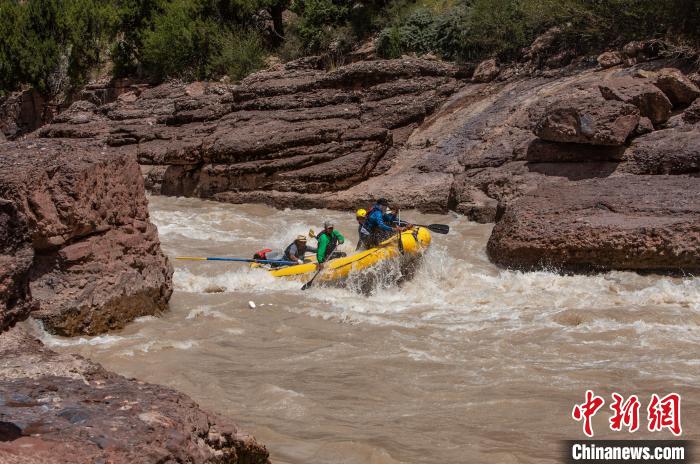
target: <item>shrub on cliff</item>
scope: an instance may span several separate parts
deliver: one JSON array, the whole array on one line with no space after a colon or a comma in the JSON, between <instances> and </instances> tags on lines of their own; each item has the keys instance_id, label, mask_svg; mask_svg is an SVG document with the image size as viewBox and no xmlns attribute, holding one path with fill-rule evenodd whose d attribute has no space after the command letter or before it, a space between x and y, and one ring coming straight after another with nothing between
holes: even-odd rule
<instances>
[{"instance_id":1,"label":"shrub on cliff","mask_svg":"<svg viewBox=\"0 0 700 464\"><path fill-rule=\"evenodd\" d=\"M145 31L142 37L143 47L141 53L141 62L147 74L158 81L168 77L178 77L188 79L205 79L227 74L236 80L262 67L266 52L259 34L254 30L235 29L221 21L217 21L215 16L206 11L207 5L186 0L176 0L169 4L163 14L155 17L152 28Z\"/></svg>"},{"instance_id":2,"label":"shrub on cliff","mask_svg":"<svg viewBox=\"0 0 700 464\"><path fill-rule=\"evenodd\" d=\"M402 4L399 14L390 14L378 36L377 47L380 56L396 57L406 53L436 53L448 59L475 61L488 57L497 56L504 60L516 58L537 36L553 26L566 26L551 51L570 49L582 53L594 51L631 40L654 37L687 42L697 48L700 44L700 2L689 0L678 0L663 2L652 0L461 0L441 8L434 0L421 0Z\"/></svg>"},{"instance_id":3,"label":"shrub on cliff","mask_svg":"<svg viewBox=\"0 0 700 464\"><path fill-rule=\"evenodd\" d=\"M32 0L27 2L8 1L0 2L0 91L12 90L25 82L45 93L55 94L80 85L86 80L92 70L106 59L105 52L115 19L115 12L111 4L95 0Z\"/></svg>"}]
</instances>

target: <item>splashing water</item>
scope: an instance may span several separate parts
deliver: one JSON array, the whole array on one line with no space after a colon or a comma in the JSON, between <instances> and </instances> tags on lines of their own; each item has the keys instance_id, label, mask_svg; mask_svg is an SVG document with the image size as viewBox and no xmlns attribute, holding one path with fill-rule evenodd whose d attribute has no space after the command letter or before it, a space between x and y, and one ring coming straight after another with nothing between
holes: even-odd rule
<instances>
[{"instance_id":1,"label":"splashing water","mask_svg":"<svg viewBox=\"0 0 700 464\"><path fill-rule=\"evenodd\" d=\"M651 393L677 391L683 395L683 414L690 419L700 413L700 354L700 278L652 277L617 271L593 276L566 276L548 272L524 273L499 269L489 263L484 251L490 228L455 216L429 216L402 211L402 217L422 223L448 223L453 231L448 236L434 235L432 245L408 282L396 261L351 278L346 288L314 287L302 293L302 282L281 280L241 263L176 261L171 311L160 318L142 318L119 333L90 338L66 339L42 334L52 348L84 354L123 374L184 390L207 408L228 414L269 447L274 463L362 463L559 462L559 440L581 438L580 426L570 418L571 407L589 387L606 397L613 390L646 398ZM350 214L320 210L279 210L253 205L236 206L191 199L152 197L151 211L167 255L248 257L261 248L283 249L294 237L331 219L348 240L343 251L353 251L357 228ZM597 438L623 438L608 431L604 413L594 423ZM375 282L370 292L362 292L368 276ZM691 440L700 432L685 426Z\"/></svg>"}]
</instances>

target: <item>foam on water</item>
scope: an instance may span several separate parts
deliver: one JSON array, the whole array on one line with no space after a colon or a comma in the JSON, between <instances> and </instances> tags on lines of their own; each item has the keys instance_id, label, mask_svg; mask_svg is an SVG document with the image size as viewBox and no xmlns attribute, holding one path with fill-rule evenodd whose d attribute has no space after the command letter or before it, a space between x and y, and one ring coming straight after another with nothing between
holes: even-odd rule
<instances>
[{"instance_id":1,"label":"foam on water","mask_svg":"<svg viewBox=\"0 0 700 464\"><path fill-rule=\"evenodd\" d=\"M396 262L385 263L351 279L345 288L315 287L301 294L299 282L276 279L265 272L234 263L183 264L177 267L174 279L175 290L191 293L235 292L252 293L283 292L297 294L303 303L293 311L302 311L312 316L352 323L410 326L436 325L450 331L473 331L482 329L484 324L498 324L508 330L536 322L541 326L561 326L555 316L563 310L579 310L624 308L628 311L651 305L689 312L700 317L700 277L677 278L639 275L626 272L613 272L591 276L567 275L543 271L527 273L496 269L488 263L483 249L467 238L471 225L462 218L452 218L453 235L434 237L433 243L410 281L400 284L401 270ZM248 236L257 235L260 245L281 250L296 234L304 234L323 218L333 219L348 236L347 217L344 213L312 210L302 212L289 210L276 211L264 217L249 215L235 207L213 203L202 215L175 210L157 210L152 214L164 237L164 243L186 251L187 240L167 237L170 232L207 241L215 248L231 242L238 246L230 251L245 256L255 248L245 244ZM591 322L585 319L569 331L584 330ZM346 252L353 252L352 238L348 237ZM367 292L364 285L368 279L372 281L371 291ZM612 320L611 325L628 323Z\"/></svg>"},{"instance_id":2,"label":"foam on water","mask_svg":"<svg viewBox=\"0 0 700 464\"><path fill-rule=\"evenodd\" d=\"M301 286L295 282L274 278L266 272L256 269L251 269L244 266L242 269L225 271L212 275L208 273L194 271L184 267L178 267L173 277L174 288L178 291L194 293L212 293L211 289L220 289L225 292L268 292L272 289L277 290L288 290L297 289Z\"/></svg>"}]
</instances>

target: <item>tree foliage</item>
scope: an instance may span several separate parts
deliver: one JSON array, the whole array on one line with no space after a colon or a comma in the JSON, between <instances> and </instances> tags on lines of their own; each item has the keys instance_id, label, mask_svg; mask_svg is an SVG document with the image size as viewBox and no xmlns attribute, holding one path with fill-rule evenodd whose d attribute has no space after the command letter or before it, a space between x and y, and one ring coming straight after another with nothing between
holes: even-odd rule
<instances>
[{"instance_id":1,"label":"tree foliage","mask_svg":"<svg viewBox=\"0 0 700 464\"><path fill-rule=\"evenodd\" d=\"M554 46L584 53L622 44L626 41L658 37L686 44L697 49L700 45L700 3L696 0L274 0L2 0L0 4L0 94L26 84L52 95L79 86L108 63L114 76L140 76L156 81L168 78L200 79L215 78L225 75L237 80L261 67L267 54L277 54L288 60L313 53L330 56L333 64L354 46L375 35L379 55L386 57L397 57L407 53L434 53L449 60L472 61L495 56L505 60L517 58L535 37L555 25L563 29Z\"/></svg>"}]
</instances>

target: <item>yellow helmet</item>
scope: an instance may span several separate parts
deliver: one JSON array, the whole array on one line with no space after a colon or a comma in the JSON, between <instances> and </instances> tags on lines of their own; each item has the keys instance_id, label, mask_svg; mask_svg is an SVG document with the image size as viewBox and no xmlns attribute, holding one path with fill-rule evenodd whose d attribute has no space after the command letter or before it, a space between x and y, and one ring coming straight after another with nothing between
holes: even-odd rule
<instances>
[{"instance_id":1,"label":"yellow helmet","mask_svg":"<svg viewBox=\"0 0 700 464\"><path fill-rule=\"evenodd\" d=\"M367 211L364 209L358 209L356 213L356 217L359 218L365 218L367 215Z\"/></svg>"}]
</instances>

